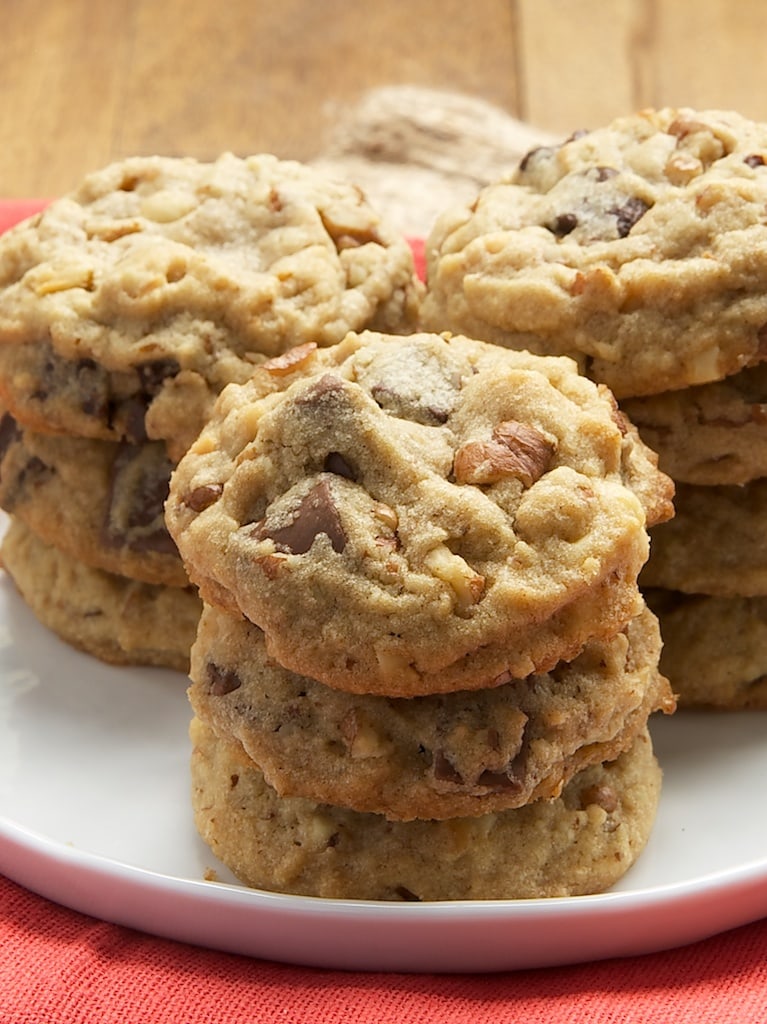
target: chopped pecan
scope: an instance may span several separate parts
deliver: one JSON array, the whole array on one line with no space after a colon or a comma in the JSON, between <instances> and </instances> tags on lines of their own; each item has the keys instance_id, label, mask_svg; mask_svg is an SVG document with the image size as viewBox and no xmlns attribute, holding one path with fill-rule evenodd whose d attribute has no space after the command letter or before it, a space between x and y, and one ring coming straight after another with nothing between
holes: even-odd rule
<instances>
[{"instance_id":1,"label":"chopped pecan","mask_svg":"<svg viewBox=\"0 0 767 1024\"><path fill-rule=\"evenodd\" d=\"M507 478L517 478L528 488L549 469L555 450L555 443L534 427L514 421L505 421L496 426L490 440L466 442L455 454L453 470L457 483L492 484Z\"/></svg>"},{"instance_id":2,"label":"chopped pecan","mask_svg":"<svg viewBox=\"0 0 767 1024\"><path fill-rule=\"evenodd\" d=\"M292 348L278 356L268 360L261 365L261 369L275 376L284 376L290 373L308 361L317 348L316 343L310 342Z\"/></svg>"}]
</instances>

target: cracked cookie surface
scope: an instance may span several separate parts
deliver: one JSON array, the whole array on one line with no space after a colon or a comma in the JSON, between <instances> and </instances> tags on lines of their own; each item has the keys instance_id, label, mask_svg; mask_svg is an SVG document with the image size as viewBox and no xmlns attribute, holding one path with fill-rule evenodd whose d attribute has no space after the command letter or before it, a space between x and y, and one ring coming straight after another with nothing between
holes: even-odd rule
<instances>
[{"instance_id":1,"label":"cracked cookie surface","mask_svg":"<svg viewBox=\"0 0 767 1024\"><path fill-rule=\"evenodd\" d=\"M430 330L453 330L515 348L573 355L588 375L609 385L619 399L681 388L723 378L767 358L767 227L763 213L767 200L767 127L732 112L666 108L642 111L590 132L577 132L561 145L533 149L507 178L482 190L474 204L446 211L436 223L427 244L428 290L423 306L423 325Z\"/></svg>"},{"instance_id":2,"label":"cracked cookie surface","mask_svg":"<svg viewBox=\"0 0 767 1024\"><path fill-rule=\"evenodd\" d=\"M258 370L247 385L226 389L208 426L172 475L165 519L189 572L207 601L240 612L264 630L268 652L282 665L341 689L401 696L479 688L547 669L576 655L588 640L613 635L641 608L636 577L648 554L645 503L670 515L669 482L626 426L610 394L579 375L570 359L537 357L465 339L420 334L402 338L365 331L330 349L298 353L299 364Z\"/></svg>"},{"instance_id":3,"label":"cracked cookie surface","mask_svg":"<svg viewBox=\"0 0 767 1024\"><path fill-rule=\"evenodd\" d=\"M390 820L434 819L485 814L560 795L562 786L581 769L613 759L630 747L654 710L673 711L674 703L668 684L657 669L661 645L657 621L647 609L615 638L589 645L576 660L545 673L486 690L407 698L347 694L285 670L267 656L261 631L248 621L206 605L192 652L190 699L195 714L221 734L238 740L280 796L296 796L387 816Z\"/></svg>"},{"instance_id":4,"label":"cracked cookie surface","mask_svg":"<svg viewBox=\"0 0 767 1024\"><path fill-rule=\"evenodd\" d=\"M212 728L196 718L192 720L192 800L198 832L217 857L248 887L327 898L408 901L472 899L514 899L579 895L604 891L620 879L641 854L655 821L662 777L647 732L640 734L631 749L614 761L587 769L572 779L559 798L495 814L441 821L388 822L385 818L303 799L279 797L265 782L262 774L237 741L216 735Z\"/></svg>"},{"instance_id":5,"label":"cracked cookie surface","mask_svg":"<svg viewBox=\"0 0 767 1024\"><path fill-rule=\"evenodd\" d=\"M0 392L9 411L35 429L112 440L164 440L176 459L198 433L214 396L230 381L247 379L255 363L309 339L323 346L341 340L348 330L372 326L391 331L407 329L416 313L419 291L408 241L385 225L354 185L334 180L304 165L266 155L241 158L226 153L212 163L169 157L131 157L88 176L73 193L50 204L42 213L8 231L0 241Z\"/></svg>"}]
</instances>

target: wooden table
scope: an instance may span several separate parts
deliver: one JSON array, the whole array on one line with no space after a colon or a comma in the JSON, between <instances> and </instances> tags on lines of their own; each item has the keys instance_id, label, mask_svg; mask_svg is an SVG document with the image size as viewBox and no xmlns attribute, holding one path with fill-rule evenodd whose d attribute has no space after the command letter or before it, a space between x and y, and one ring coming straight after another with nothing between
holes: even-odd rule
<instances>
[{"instance_id":1,"label":"wooden table","mask_svg":"<svg viewBox=\"0 0 767 1024\"><path fill-rule=\"evenodd\" d=\"M757 0L579 0L195 0L2 0L0 7L0 197L54 196L74 186L85 172L130 154L158 153L212 158L224 149L241 153L265 151L306 160L318 152L338 104L350 103L373 86L405 83L461 91L490 100L510 113L564 135L642 106L667 104L735 108L748 115L767 119L762 60L767 42L767 4Z\"/></svg>"}]
</instances>

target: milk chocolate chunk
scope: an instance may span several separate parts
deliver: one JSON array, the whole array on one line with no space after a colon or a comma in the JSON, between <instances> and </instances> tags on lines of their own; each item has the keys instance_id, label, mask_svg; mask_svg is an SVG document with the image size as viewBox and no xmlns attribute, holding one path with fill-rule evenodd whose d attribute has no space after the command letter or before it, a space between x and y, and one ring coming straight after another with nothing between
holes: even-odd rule
<instances>
[{"instance_id":1,"label":"milk chocolate chunk","mask_svg":"<svg viewBox=\"0 0 767 1024\"><path fill-rule=\"evenodd\" d=\"M264 522L256 528L256 535L259 539L270 538L274 542L277 549L292 554L303 554L308 552L317 536L324 534L330 539L333 550L339 553L343 551L346 545L347 539L334 499L330 483L326 478L322 478L312 488L301 501L291 522L285 526L270 530Z\"/></svg>"}]
</instances>

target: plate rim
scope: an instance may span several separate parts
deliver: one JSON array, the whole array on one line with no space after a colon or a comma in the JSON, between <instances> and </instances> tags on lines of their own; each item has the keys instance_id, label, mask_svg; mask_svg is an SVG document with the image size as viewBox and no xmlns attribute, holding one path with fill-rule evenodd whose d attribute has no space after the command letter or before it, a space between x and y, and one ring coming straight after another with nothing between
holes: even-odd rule
<instances>
[{"instance_id":1,"label":"plate rim","mask_svg":"<svg viewBox=\"0 0 767 1024\"><path fill-rule=\"evenodd\" d=\"M171 875L119 861L48 837L0 815L0 870L18 884L58 904L109 923L199 947L295 965L346 970L413 973L484 973L574 964L661 951L682 946L767 916L767 858L760 858L693 878L640 889L550 899L429 902L420 904L329 899L256 890L234 884ZM473 948L440 945L435 952L428 940L444 940L445 923L489 932L486 940ZM397 937L403 924L410 928L411 940L403 951ZM142 899L158 901L152 921L142 911ZM200 907L216 907L220 920L199 917ZM333 929L333 942L317 943L317 930ZM553 923L560 925L558 943L549 947L549 931ZM525 929L523 948L512 942L516 929ZM667 931L660 942L657 936L659 914ZM572 951L572 931L579 932L579 952ZM622 940L616 941L613 924L621 924ZM164 915L168 903L175 908L169 918ZM424 940L413 948L412 935Z\"/></svg>"}]
</instances>

